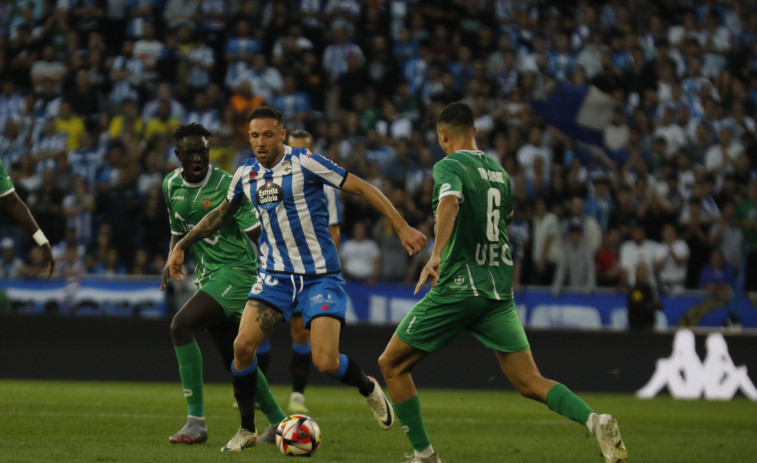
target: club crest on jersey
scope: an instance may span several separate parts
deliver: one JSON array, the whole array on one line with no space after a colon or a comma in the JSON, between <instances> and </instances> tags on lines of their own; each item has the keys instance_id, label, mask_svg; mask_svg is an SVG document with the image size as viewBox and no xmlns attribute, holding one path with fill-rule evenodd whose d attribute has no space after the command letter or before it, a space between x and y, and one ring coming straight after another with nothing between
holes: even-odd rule
<instances>
[{"instance_id":1,"label":"club crest on jersey","mask_svg":"<svg viewBox=\"0 0 757 463\"><path fill-rule=\"evenodd\" d=\"M205 198L201 200L202 207L207 208L209 208L212 204L212 199L208 198Z\"/></svg>"},{"instance_id":2,"label":"club crest on jersey","mask_svg":"<svg viewBox=\"0 0 757 463\"><path fill-rule=\"evenodd\" d=\"M291 174L292 170L292 166L290 161L286 161L282 163L283 170L283 174L286 175L287 175Z\"/></svg>"},{"instance_id":3,"label":"club crest on jersey","mask_svg":"<svg viewBox=\"0 0 757 463\"><path fill-rule=\"evenodd\" d=\"M255 197L256 204L260 207L268 210L276 208L283 200L284 196L283 189L278 185L269 180L262 187L257 190Z\"/></svg>"},{"instance_id":4,"label":"club crest on jersey","mask_svg":"<svg viewBox=\"0 0 757 463\"><path fill-rule=\"evenodd\" d=\"M254 294L260 294L263 290L263 282L259 280L253 285L251 293L252 292Z\"/></svg>"}]
</instances>

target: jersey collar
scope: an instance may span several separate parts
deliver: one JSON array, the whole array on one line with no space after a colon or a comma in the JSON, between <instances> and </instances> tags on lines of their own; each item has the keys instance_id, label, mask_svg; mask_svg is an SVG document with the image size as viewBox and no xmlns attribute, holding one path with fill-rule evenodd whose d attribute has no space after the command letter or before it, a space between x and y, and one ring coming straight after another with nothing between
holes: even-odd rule
<instances>
[{"instance_id":1,"label":"jersey collar","mask_svg":"<svg viewBox=\"0 0 757 463\"><path fill-rule=\"evenodd\" d=\"M202 181L194 183L188 182L183 176L181 176L184 186L193 188L204 187L208 182L212 174L213 166L209 166L206 175ZM183 173L183 168L182 166L180 174Z\"/></svg>"}]
</instances>

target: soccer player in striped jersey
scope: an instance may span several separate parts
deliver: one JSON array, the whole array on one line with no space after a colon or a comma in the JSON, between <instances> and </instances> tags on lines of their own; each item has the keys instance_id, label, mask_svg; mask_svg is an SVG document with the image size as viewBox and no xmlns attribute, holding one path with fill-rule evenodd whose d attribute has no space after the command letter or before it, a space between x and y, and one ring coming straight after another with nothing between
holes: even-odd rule
<instances>
[{"instance_id":1,"label":"soccer player in striped jersey","mask_svg":"<svg viewBox=\"0 0 757 463\"><path fill-rule=\"evenodd\" d=\"M184 427L168 439L173 443L192 444L206 442L208 435L204 414L202 357L195 335L205 329L221 355L224 366L230 370L233 359L233 346L249 290L254 282L258 267L257 256L252 244L260 234L260 225L255 210L248 206L239 208L229 222L211 235L191 246L194 257L196 292L173 317L170 330L179 366L180 375L188 410L188 417ZM209 165L210 133L202 124L193 123L181 126L174 132L176 147L175 153L182 166L165 176L163 184L164 199L169 213L172 247L206 215L224 201L232 178L228 173ZM262 372L257 372L259 386L255 398L270 424L259 440L265 442L274 442L276 426L285 416L270 392ZM160 290L165 289L170 277L166 266ZM254 436L253 445L258 436L253 422L250 428ZM235 389L240 386L235 375L232 381Z\"/></svg>"},{"instance_id":2,"label":"soccer player in striped jersey","mask_svg":"<svg viewBox=\"0 0 757 463\"><path fill-rule=\"evenodd\" d=\"M302 414L309 412L305 405L304 390L308 380L312 361L311 355L310 334L304 325L301 310L297 309L290 319L290 330L293 352L290 364L290 369L292 377L292 391L287 409L289 413ZM328 223L330 235L336 246L338 251L340 247L340 234L341 212L338 200L338 190L328 185L323 185L328 207ZM312 135L304 130L295 130L289 133L287 144L293 148L304 148L312 152ZM257 353L258 365L266 374L270 353L270 342L266 339L258 348Z\"/></svg>"},{"instance_id":3,"label":"soccer player in striped jersey","mask_svg":"<svg viewBox=\"0 0 757 463\"><path fill-rule=\"evenodd\" d=\"M281 113L274 108L263 105L249 115L249 138L254 155L237 169L224 202L210 213L190 232L175 245L167 263L172 277L182 280L183 252L192 244L210 236L233 217L250 200L258 211L262 227L259 243L261 269L256 282L251 289L234 346L234 360L232 371L239 387L235 390L243 425L226 447L245 449L254 431L254 399L257 386L256 349L271 333L275 326L291 317L296 308L300 308L305 326L311 330L312 361L318 370L358 389L365 398L380 426L386 430L394 424L394 414L378 382L364 373L355 360L339 352L340 331L345 320L347 298L337 250L328 230L328 213L323 184L362 196L389 219L409 254L417 254L426 244L426 236L408 225L391 203L377 188L322 156L285 145L286 134Z\"/></svg>"},{"instance_id":4,"label":"soccer player in striped jersey","mask_svg":"<svg viewBox=\"0 0 757 463\"><path fill-rule=\"evenodd\" d=\"M468 330L485 346L494 350L502 370L517 390L524 396L547 404L550 409L587 427L597 438L606 462L618 463L627 462L627 455L615 418L610 415L598 415L566 386L541 376L534 361L525 332L515 309L513 298L513 262L506 228L513 216L513 202L510 177L503 168L476 147L474 117L469 105L457 102L443 108L437 120L437 137L446 157L433 167L434 184L433 203L436 225L435 244L428 262L422 271L415 289L416 295L429 277L432 288L400 323L378 362L386 381L396 415L415 451L405 463L437 463L441 461L431 446L420 411L420 406L411 371L424 357L445 347L463 330Z\"/></svg>"},{"instance_id":5,"label":"soccer player in striped jersey","mask_svg":"<svg viewBox=\"0 0 757 463\"><path fill-rule=\"evenodd\" d=\"M55 266L55 262L49 241L41 230L26 204L22 201L15 189L14 185L1 160L0 161L0 202L4 207L8 214L14 218L32 237L37 245L41 247L43 260L46 264L47 268L45 276L49 279L53 272Z\"/></svg>"}]
</instances>

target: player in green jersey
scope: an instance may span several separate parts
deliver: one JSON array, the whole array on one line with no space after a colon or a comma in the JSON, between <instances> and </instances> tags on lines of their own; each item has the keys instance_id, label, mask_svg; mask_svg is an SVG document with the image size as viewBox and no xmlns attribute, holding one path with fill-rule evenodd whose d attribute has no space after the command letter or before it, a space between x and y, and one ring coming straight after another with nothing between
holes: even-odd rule
<instances>
[{"instance_id":1,"label":"player in green jersey","mask_svg":"<svg viewBox=\"0 0 757 463\"><path fill-rule=\"evenodd\" d=\"M202 356L194 335L205 329L221 355L225 368L230 369L233 358L233 343L237 335L240 319L250 289L256 280L258 267L256 253L252 245L259 235L259 224L256 212L249 205L239 209L232 220L211 236L195 243L191 247L195 263L195 283L197 291L174 316L170 330L179 365L179 370L188 410L187 422L182 429L169 438L170 442L189 444L206 442L208 435L204 417ZM175 154L182 165L165 177L163 184L163 192L170 219L171 248L209 212L224 201L231 179L230 174L209 165L210 132L201 125L193 123L178 128L174 134L176 145ZM273 443L276 425L286 417L271 394L264 376L259 372L256 399L270 424L259 440ZM167 287L170 276L166 267L160 289Z\"/></svg>"},{"instance_id":2,"label":"player in green jersey","mask_svg":"<svg viewBox=\"0 0 757 463\"><path fill-rule=\"evenodd\" d=\"M435 211L436 233L432 254L421 274L415 290L416 295L429 277L432 288L401 322L378 362L386 381L396 414L415 451L405 463L435 463L441 461L430 444L421 415L419 402L411 371L426 355L444 348L462 330L468 330L485 346L494 350L502 370L513 385L523 396L546 403L551 410L587 426L597 438L606 462L618 463L627 462L627 454L615 418L607 414L599 415L565 386L541 376L534 361L526 335L515 309L512 288L513 263L506 228L514 213L510 177L501 166L476 148L474 118L471 108L462 103L453 103L443 109L437 120L437 137L446 157L433 167L434 182L433 205Z\"/></svg>"},{"instance_id":3,"label":"player in green jersey","mask_svg":"<svg viewBox=\"0 0 757 463\"><path fill-rule=\"evenodd\" d=\"M45 276L49 279L53 272L55 263L50 244L25 203L21 199L15 190L13 183L1 160L0 163L0 201L8 212L32 237L36 243L41 248L43 260L46 263L47 269Z\"/></svg>"}]
</instances>

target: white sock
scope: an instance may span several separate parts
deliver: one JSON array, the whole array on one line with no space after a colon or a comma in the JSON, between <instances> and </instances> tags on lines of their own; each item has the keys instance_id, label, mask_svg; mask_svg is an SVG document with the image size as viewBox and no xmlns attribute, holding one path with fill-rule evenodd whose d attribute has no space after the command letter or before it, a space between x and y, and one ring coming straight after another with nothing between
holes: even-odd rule
<instances>
[{"instance_id":1,"label":"white sock","mask_svg":"<svg viewBox=\"0 0 757 463\"><path fill-rule=\"evenodd\" d=\"M434 454L434 450L430 444L425 450L419 451L415 450L415 455L421 458L425 458L429 457Z\"/></svg>"},{"instance_id":2,"label":"white sock","mask_svg":"<svg viewBox=\"0 0 757 463\"><path fill-rule=\"evenodd\" d=\"M599 416L595 413L591 413L588 418L586 424L586 426L592 434L595 434L594 426L595 420L592 418L595 416Z\"/></svg>"},{"instance_id":3,"label":"white sock","mask_svg":"<svg viewBox=\"0 0 757 463\"><path fill-rule=\"evenodd\" d=\"M290 397L290 401L296 402L302 404L304 404L305 399L304 398L304 394L297 392L292 392Z\"/></svg>"}]
</instances>

